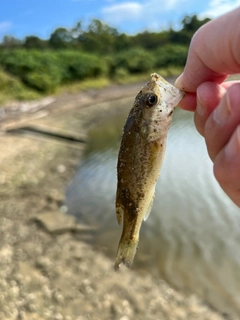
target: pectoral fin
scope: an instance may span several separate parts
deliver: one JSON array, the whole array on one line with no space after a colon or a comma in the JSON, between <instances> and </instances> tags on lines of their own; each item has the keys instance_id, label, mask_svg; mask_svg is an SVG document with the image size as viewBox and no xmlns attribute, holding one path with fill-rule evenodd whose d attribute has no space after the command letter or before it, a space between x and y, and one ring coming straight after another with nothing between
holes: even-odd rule
<instances>
[{"instance_id":1,"label":"pectoral fin","mask_svg":"<svg viewBox=\"0 0 240 320\"><path fill-rule=\"evenodd\" d=\"M118 224L121 225L123 219L124 211L121 206L117 206L116 209L116 215Z\"/></svg>"},{"instance_id":2,"label":"pectoral fin","mask_svg":"<svg viewBox=\"0 0 240 320\"><path fill-rule=\"evenodd\" d=\"M150 200L145 214L144 215L143 221L144 220L145 222L150 214L152 207L155 194L155 186L153 190L153 191L149 197Z\"/></svg>"},{"instance_id":3,"label":"pectoral fin","mask_svg":"<svg viewBox=\"0 0 240 320\"><path fill-rule=\"evenodd\" d=\"M143 121L141 125L140 131L139 132L141 137L146 140L148 138L149 132L149 127L147 122L145 121Z\"/></svg>"}]
</instances>

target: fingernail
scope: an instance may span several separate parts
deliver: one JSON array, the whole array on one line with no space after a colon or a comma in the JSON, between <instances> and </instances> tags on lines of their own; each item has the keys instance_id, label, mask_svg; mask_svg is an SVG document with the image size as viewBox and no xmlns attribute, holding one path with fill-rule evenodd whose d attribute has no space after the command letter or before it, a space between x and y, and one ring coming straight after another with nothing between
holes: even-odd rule
<instances>
[{"instance_id":1,"label":"fingernail","mask_svg":"<svg viewBox=\"0 0 240 320\"><path fill-rule=\"evenodd\" d=\"M213 118L217 123L221 125L224 124L227 119L231 114L231 108L229 96L228 92L226 92L225 97L221 100L219 104L216 108L213 113Z\"/></svg>"},{"instance_id":2,"label":"fingernail","mask_svg":"<svg viewBox=\"0 0 240 320\"><path fill-rule=\"evenodd\" d=\"M228 143L225 148L225 153L228 158L234 158L235 156L240 154L240 125L239 125L234 132Z\"/></svg>"},{"instance_id":3,"label":"fingernail","mask_svg":"<svg viewBox=\"0 0 240 320\"><path fill-rule=\"evenodd\" d=\"M197 100L196 111L197 114L202 117L202 116L206 115L204 114L206 113L204 107L203 109L203 105L200 98L197 96Z\"/></svg>"},{"instance_id":4,"label":"fingernail","mask_svg":"<svg viewBox=\"0 0 240 320\"><path fill-rule=\"evenodd\" d=\"M183 90L184 90L182 81L183 75L183 73L176 79L175 84L175 85L178 89Z\"/></svg>"}]
</instances>

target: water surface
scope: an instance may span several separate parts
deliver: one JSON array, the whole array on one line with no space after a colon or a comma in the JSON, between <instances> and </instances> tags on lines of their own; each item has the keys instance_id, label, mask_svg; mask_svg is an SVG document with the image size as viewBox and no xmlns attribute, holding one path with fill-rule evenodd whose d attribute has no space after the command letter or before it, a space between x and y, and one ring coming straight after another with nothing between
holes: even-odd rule
<instances>
[{"instance_id":1,"label":"water surface","mask_svg":"<svg viewBox=\"0 0 240 320\"><path fill-rule=\"evenodd\" d=\"M152 211L147 221L143 223L140 235L139 249L136 255L133 268L147 268L150 272L159 271L162 277L175 286L202 294L206 300L224 311L235 310L240 313L240 256L239 252L240 236L240 219L239 210L223 192L215 180L212 170L212 164L208 157L203 138L197 133L193 123L192 113L176 110L168 138L166 155L158 182ZM103 248L108 255L114 260L121 231L116 220L114 204L116 188L116 165L121 133L132 99L125 99L116 101L110 116L89 132L90 141L83 160L76 174L67 191L67 204L70 213L78 217L82 222L99 227L99 231L93 239L93 245Z\"/></svg>"}]
</instances>

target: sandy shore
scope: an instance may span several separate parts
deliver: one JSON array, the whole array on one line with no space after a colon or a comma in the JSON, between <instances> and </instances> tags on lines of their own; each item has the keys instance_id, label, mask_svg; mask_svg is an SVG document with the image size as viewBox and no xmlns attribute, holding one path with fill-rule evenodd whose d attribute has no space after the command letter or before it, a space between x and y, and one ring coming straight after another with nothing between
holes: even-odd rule
<instances>
[{"instance_id":1,"label":"sandy shore","mask_svg":"<svg viewBox=\"0 0 240 320\"><path fill-rule=\"evenodd\" d=\"M0 138L0 163L1 167L0 182L0 319L7 320L43 319L68 320L113 319L126 320L130 319L147 320L184 319L219 320L225 318L212 310L195 296L189 296L175 290L158 278L146 273L137 273L123 268L117 273L113 271L113 260L98 252L82 240L89 235L88 227L79 225L72 217L65 215L64 198L65 187L73 175L82 155L84 144L69 143L54 139L43 138L37 139L30 136L6 134L2 131ZM79 94L67 94L57 97L53 97L46 103L25 104L17 103L3 107L0 129L18 127L23 125L42 126L49 126L85 135L89 127L99 121L111 110L112 100L127 96L134 96L142 84L129 86L115 87L98 91L94 90ZM96 101L106 101L100 110L95 108Z\"/></svg>"}]
</instances>

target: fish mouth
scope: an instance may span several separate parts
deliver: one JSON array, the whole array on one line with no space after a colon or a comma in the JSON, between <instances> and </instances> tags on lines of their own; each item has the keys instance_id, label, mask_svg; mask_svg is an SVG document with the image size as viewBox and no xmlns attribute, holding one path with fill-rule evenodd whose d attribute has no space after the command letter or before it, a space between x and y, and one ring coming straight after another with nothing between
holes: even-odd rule
<instances>
[{"instance_id":1,"label":"fish mouth","mask_svg":"<svg viewBox=\"0 0 240 320\"><path fill-rule=\"evenodd\" d=\"M159 75L157 73L153 73L151 76L153 81L155 81L159 87L160 95L161 95L161 99L164 100L169 107L172 107L172 111L175 108L182 99L184 96L184 92L181 91L164 79Z\"/></svg>"}]
</instances>

